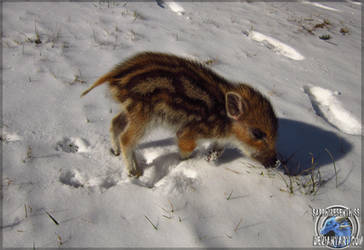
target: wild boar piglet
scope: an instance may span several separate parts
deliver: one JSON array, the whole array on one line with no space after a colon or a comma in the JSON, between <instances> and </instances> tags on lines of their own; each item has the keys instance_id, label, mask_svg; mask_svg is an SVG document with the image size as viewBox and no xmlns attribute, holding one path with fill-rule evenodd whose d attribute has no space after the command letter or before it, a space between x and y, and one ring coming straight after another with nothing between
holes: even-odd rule
<instances>
[{"instance_id":1,"label":"wild boar piglet","mask_svg":"<svg viewBox=\"0 0 364 250\"><path fill-rule=\"evenodd\" d=\"M277 119L270 102L260 92L244 83L233 83L228 81L200 63L173 55L162 53L144 52L138 54L115 66L111 71L100 78L88 89L81 96L85 95L95 87L107 82L113 98L123 106L121 112L112 119L110 131L112 144L112 152L116 155L122 154L129 176L142 176L142 169L135 160L134 150L138 142L145 133L147 128L154 127L160 124L166 124L175 131L181 158L188 158L194 150L199 142L206 140L213 140L214 150L221 153L222 144L229 143L234 145L246 155L260 162L266 167L273 167L277 161L276 155Z\"/></svg>"}]
</instances>

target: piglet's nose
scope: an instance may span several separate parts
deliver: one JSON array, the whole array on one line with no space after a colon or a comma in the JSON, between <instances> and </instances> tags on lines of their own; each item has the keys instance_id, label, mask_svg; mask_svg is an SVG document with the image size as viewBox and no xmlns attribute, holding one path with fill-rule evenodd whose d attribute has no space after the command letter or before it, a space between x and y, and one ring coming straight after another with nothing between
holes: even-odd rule
<instances>
[{"instance_id":1,"label":"piglet's nose","mask_svg":"<svg viewBox=\"0 0 364 250\"><path fill-rule=\"evenodd\" d=\"M263 163L265 164L263 164L265 168L271 168L278 167L280 164L280 162L276 157L275 155L273 158L271 158L265 162Z\"/></svg>"}]
</instances>

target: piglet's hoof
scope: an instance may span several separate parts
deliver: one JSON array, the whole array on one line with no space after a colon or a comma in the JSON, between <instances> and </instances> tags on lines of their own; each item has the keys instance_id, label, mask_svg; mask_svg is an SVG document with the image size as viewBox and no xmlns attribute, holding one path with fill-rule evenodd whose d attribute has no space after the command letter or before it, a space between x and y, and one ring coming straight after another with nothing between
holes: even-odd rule
<instances>
[{"instance_id":1,"label":"piglet's hoof","mask_svg":"<svg viewBox=\"0 0 364 250\"><path fill-rule=\"evenodd\" d=\"M110 148L110 153L115 156L119 156L120 154L120 152L114 152L116 151L112 148Z\"/></svg>"},{"instance_id":2,"label":"piglet's hoof","mask_svg":"<svg viewBox=\"0 0 364 250\"><path fill-rule=\"evenodd\" d=\"M143 175L143 171L138 169L137 170L133 170L128 172L128 177L131 178L138 178Z\"/></svg>"}]
</instances>

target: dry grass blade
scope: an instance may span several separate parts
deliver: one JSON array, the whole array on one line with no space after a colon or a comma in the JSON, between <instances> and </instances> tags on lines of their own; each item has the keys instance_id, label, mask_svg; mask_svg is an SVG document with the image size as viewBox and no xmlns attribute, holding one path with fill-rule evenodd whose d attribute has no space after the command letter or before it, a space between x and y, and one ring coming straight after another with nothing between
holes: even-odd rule
<instances>
[{"instance_id":1,"label":"dry grass blade","mask_svg":"<svg viewBox=\"0 0 364 250\"><path fill-rule=\"evenodd\" d=\"M57 235L57 238L59 246L63 245L63 243L62 239L60 235Z\"/></svg>"},{"instance_id":2,"label":"dry grass blade","mask_svg":"<svg viewBox=\"0 0 364 250\"><path fill-rule=\"evenodd\" d=\"M302 170L299 174L300 175L302 175L308 172L313 171L315 166L313 166L307 169Z\"/></svg>"},{"instance_id":3,"label":"dry grass blade","mask_svg":"<svg viewBox=\"0 0 364 250\"><path fill-rule=\"evenodd\" d=\"M206 65L211 65L217 62L217 59L209 59L202 62L202 63Z\"/></svg>"},{"instance_id":4,"label":"dry grass blade","mask_svg":"<svg viewBox=\"0 0 364 250\"><path fill-rule=\"evenodd\" d=\"M313 154L311 153L310 152L311 158L311 167L312 165L311 170L312 168L311 174L312 188L311 193L315 193L315 186L314 173L314 169L316 165L315 163L315 159Z\"/></svg>"},{"instance_id":5,"label":"dry grass blade","mask_svg":"<svg viewBox=\"0 0 364 250\"><path fill-rule=\"evenodd\" d=\"M245 163L249 166L247 167L254 168L258 168L256 166L250 163Z\"/></svg>"},{"instance_id":6,"label":"dry grass blade","mask_svg":"<svg viewBox=\"0 0 364 250\"><path fill-rule=\"evenodd\" d=\"M161 209L167 213L171 212L166 209L162 207L160 207Z\"/></svg>"},{"instance_id":7,"label":"dry grass blade","mask_svg":"<svg viewBox=\"0 0 364 250\"><path fill-rule=\"evenodd\" d=\"M59 225L58 221L54 218L51 214L44 210L44 211L49 217L56 225Z\"/></svg>"},{"instance_id":8,"label":"dry grass blade","mask_svg":"<svg viewBox=\"0 0 364 250\"><path fill-rule=\"evenodd\" d=\"M284 182L287 188L289 188L289 186L287 182L282 175L278 172L277 172Z\"/></svg>"},{"instance_id":9,"label":"dry grass blade","mask_svg":"<svg viewBox=\"0 0 364 250\"><path fill-rule=\"evenodd\" d=\"M286 182L287 188L288 188L290 193L292 194L294 193L293 191L293 187L292 178L289 171L287 166L286 164L282 164L282 165L285 169L286 173L287 172L289 179L290 182L288 186ZM283 178L282 175L281 177Z\"/></svg>"},{"instance_id":10,"label":"dry grass blade","mask_svg":"<svg viewBox=\"0 0 364 250\"><path fill-rule=\"evenodd\" d=\"M292 178L293 177L289 176L290 185L289 186L289 190L292 195L294 193L293 189L293 185Z\"/></svg>"},{"instance_id":11,"label":"dry grass blade","mask_svg":"<svg viewBox=\"0 0 364 250\"><path fill-rule=\"evenodd\" d=\"M39 44L43 42L40 40L40 36L37 29L36 22L34 22L35 27L35 31L36 39L33 41L37 44Z\"/></svg>"},{"instance_id":12,"label":"dry grass blade","mask_svg":"<svg viewBox=\"0 0 364 250\"><path fill-rule=\"evenodd\" d=\"M26 204L24 204L25 214L25 218L27 218L28 217L27 208Z\"/></svg>"},{"instance_id":13,"label":"dry grass blade","mask_svg":"<svg viewBox=\"0 0 364 250\"><path fill-rule=\"evenodd\" d=\"M278 153L279 160L280 160L282 165L287 165L291 158L295 156L294 155L300 150L296 150L298 151L293 152L290 156L286 158L282 155Z\"/></svg>"},{"instance_id":14,"label":"dry grass blade","mask_svg":"<svg viewBox=\"0 0 364 250\"><path fill-rule=\"evenodd\" d=\"M225 167L225 169L232 172L236 174L240 174L242 173L231 169L227 167Z\"/></svg>"},{"instance_id":15,"label":"dry grass blade","mask_svg":"<svg viewBox=\"0 0 364 250\"><path fill-rule=\"evenodd\" d=\"M319 181L318 179L318 183L320 186L322 182L321 178L321 174L318 168L318 175ZM318 187L315 192L314 191L313 196L314 194L315 196L318 191Z\"/></svg>"},{"instance_id":16,"label":"dry grass blade","mask_svg":"<svg viewBox=\"0 0 364 250\"><path fill-rule=\"evenodd\" d=\"M313 154L312 153L308 153L311 155L311 167L307 169L302 170L299 174L300 175L301 175L307 172L314 171L314 170L317 165L317 160L315 163L315 159Z\"/></svg>"},{"instance_id":17,"label":"dry grass blade","mask_svg":"<svg viewBox=\"0 0 364 250\"><path fill-rule=\"evenodd\" d=\"M174 211L174 207L170 200L168 200L169 204L170 204L171 210L170 212L173 213Z\"/></svg>"},{"instance_id":18,"label":"dry grass blade","mask_svg":"<svg viewBox=\"0 0 364 250\"><path fill-rule=\"evenodd\" d=\"M239 229L240 225L242 221L242 220L241 218L239 222L234 229L234 232L237 232Z\"/></svg>"},{"instance_id":19,"label":"dry grass blade","mask_svg":"<svg viewBox=\"0 0 364 250\"><path fill-rule=\"evenodd\" d=\"M231 196L233 192L232 190L226 199L229 200L231 199Z\"/></svg>"},{"instance_id":20,"label":"dry grass blade","mask_svg":"<svg viewBox=\"0 0 364 250\"><path fill-rule=\"evenodd\" d=\"M153 224L149 218L145 215L145 217L148 221L153 227L155 230L158 230L158 227Z\"/></svg>"},{"instance_id":21,"label":"dry grass blade","mask_svg":"<svg viewBox=\"0 0 364 250\"><path fill-rule=\"evenodd\" d=\"M336 182L336 189L338 185L337 176L337 172L335 162L333 157L329 150L326 148L325 149L326 153L327 152L331 159L332 160L335 172Z\"/></svg>"},{"instance_id":22,"label":"dry grass blade","mask_svg":"<svg viewBox=\"0 0 364 250\"><path fill-rule=\"evenodd\" d=\"M314 170L313 168L311 174L312 188L311 193L314 193L315 191L315 185L314 174Z\"/></svg>"}]
</instances>

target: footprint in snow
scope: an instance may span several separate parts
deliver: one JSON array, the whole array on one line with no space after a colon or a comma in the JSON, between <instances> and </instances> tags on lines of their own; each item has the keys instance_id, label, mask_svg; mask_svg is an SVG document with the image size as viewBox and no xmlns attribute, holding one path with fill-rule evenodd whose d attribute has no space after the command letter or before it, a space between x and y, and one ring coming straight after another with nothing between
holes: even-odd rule
<instances>
[{"instance_id":1,"label":"footprint in snow","mask_svg":"<svg viewBox=\"0 0 364 250\"><path fill-rule=\"evenodd\" d=\"M323 118L327 122L341 131L348 134L355 135L361 135L361 123L349 112L342 106L341 102L337 99L336 95L339 95L327 89L315 86L304 86L303 90L308 96L311 102L313 108L317 115Z\"/></svg>"},{"instance_id":2,"label":"footprint in snow","mask_svg":"<svg viewBox=\"0 0 364 250\"><path fill-rule=\"evenodd\" d=\"M85 180L84 179L79 172L80 171L74 170L69 170L62 172L59 178L59 181L64 184L75 188L84 187Z\"/></svg>"},{"instance_id":3,"label":"footprint in snow","mask_svg":"<svg viewBox=\"0 0 364 250\"><path fill-rule=\"evenodd\" d=\"M276 39L258 32L254 31L244 31L243 33L251 39L260 43L264 45L269 49L275 52L276 53L284 56L294 60L303 60L304 56L300 54L297 50L286 44Z\"/></svg>"},{"instance_id":4,"label":"footprint in snow","mask_svg":"<svg viewBox=\"0 0 364 250\"><path fill-rule=\"evenodd\" d=\"M95 176L97 177L88 178L81 174L78 170L74 169L70 169L62 172L59 178L59 180L62 184L75 188L87 188L91 189L96 187L97 188L102 192L116 185L117 185L118 181L119 181L117 177L114 178L114 177L110 175L105 177L101 177Z\"/></svg>"},{"instance_id":5,"label":"footprint in snow","mask_svg":"<svg viewBox=\"0 0 364 250\"><path fill-rule=\"evenodd\" d=\"M72 137L68 138L66 136L63 140L58 142L55 149L58 151L62 151L68 153L87 152L89 152L89 143L85 140L81 138L77 137Z\"/></svg>"}]
</instances>

